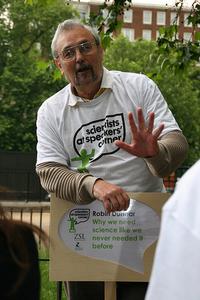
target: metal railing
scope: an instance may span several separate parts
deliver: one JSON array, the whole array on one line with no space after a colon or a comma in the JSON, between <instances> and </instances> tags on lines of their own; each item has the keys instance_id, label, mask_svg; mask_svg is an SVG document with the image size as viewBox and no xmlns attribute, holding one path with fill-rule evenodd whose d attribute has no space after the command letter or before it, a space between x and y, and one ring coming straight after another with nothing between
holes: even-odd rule
<instances>
[{"instance_id":1,"label":"metal railing","mask_svg":"<svg viewBox=\"0 0 200 300\"><path fill-rule=\"evenodd\" d=\"M9 169L11 170L0 170L0 200L2 201L6 200L21 201L43 201L48 200L47 196L47 192L43 189L40 183L39 177L37 175L34 170L30 171L20 170L15 170Z\"/></svg>"},{"instance_id":2,"label":"metal railing","mask_svg":"<svg viewBox=\"0 0 200 300\"><path fill-rule=\"evenodd\" d=\"M0 203L6 213L8 217L8 218L22 221L26 222L30 224L34 224L49 235L50 210L50 202L32 202L10 201L2 201ZM41 243L41 239L39 235L39 241L38 239L39 246Z\"/></svg>"}]
</instances>

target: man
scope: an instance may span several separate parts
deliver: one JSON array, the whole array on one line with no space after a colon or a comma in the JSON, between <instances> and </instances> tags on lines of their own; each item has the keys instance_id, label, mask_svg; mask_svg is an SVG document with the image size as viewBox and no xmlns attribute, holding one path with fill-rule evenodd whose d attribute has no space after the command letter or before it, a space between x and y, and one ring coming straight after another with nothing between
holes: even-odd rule
<instances>
[{"instance_id":1,"label":"man","mask_svg":"<svg viewBox=\"0 0 200 300\"><path fill-rule=\"evenodd\" d=\"M78 204L85 204L97 199L102 202L107 212L125 210L129 207L129 198L127 192L159 192L164 190L162 177L168 175L178 167L184 159L187 151L187 143L159 90L153 82L145 76L137 74L109 71L103 67L103 50L101 46L99 37L95 30L72 20L68 20L59 25L52 42L52 52L56 65L70 83L63 89L43 103L38 113L37 126L38 145L37 172L44 188L49 192L54 192L59 198L68 200ZM103 299L102 284L96 283L90 289L90 283L82 283L77 285L69 283L70 300L79 299ZM118 300L133 299L132 284L118 284ZM143 284L134 284L134 299L144 299L145 289Z\"/></svg>"},{"instance_id":2,"label":"man","mask_svg":"<svg viewBox=\"0 0 200 300\"><path fill-rule=\"evenodd\" d=\"M157 299L162 300L175 300L179 299L184 300L189 299L196 300L200 300L200 287L199 283L200 273L200 256L199 258L200 248L200 191L199 181L200 175L200 159L196 164L189 169L180 180L177 185L175 192L167 202L163 208L162 213L161 231L160 234L154 262L153 269L147 294L145 300L153 300Z\"/></svg>"}]
</instances>

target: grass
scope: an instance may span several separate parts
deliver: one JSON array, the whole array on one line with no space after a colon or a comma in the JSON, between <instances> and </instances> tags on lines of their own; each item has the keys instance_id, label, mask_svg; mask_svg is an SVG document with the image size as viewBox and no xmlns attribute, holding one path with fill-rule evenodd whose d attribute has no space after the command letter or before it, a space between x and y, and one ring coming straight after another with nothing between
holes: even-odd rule
<instances>
[{"instance_id":1,"label":"grass","mask_svg":"<svg viewBox=\"0 0 200 300\"><path fill-rule=\"evenodd\" d=\"M58 283L49 281L49 261L39 261L40 265L41 283L41 295L40 300L56 300L57 298L57 284ZM49 256L47 251L40 249L39 252L39 257L43 259L44 258L48 258ZM67 298L65 295L64 289L62 287L62 296L61 300L67 300Z\"/></svg>"}]
</instances>

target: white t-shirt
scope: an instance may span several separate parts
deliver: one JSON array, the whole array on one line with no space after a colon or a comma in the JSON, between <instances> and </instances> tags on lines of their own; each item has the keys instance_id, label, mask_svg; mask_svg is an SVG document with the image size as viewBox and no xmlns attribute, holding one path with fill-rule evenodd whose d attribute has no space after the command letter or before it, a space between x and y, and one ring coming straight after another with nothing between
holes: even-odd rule
<instances>
[{"instance_id":1,"label":"white t-shirt","mask_svg":"<svg viewBox=\"0 0 200 300\"><path fill-rule=\"evenodd\" d=\"M148 124L148 116L150 112L155 112L155 128L159 126L162 121L165 125L162 135L173 130L180 130L164 99L155 83L144 75L140 74L111 71L104 69L104 73L101 88L107 88L104 92L96 98L88 102L84 102L72 93L70 84L44 102L38 111L37 128L38 143L37 148L37 164L45 162L55 162L63 164L76 171L87 171L96 176L122 187L127 191L142 192L160 192L163 188L163 184L162 179L152 175L144 159L131 155L123 150L119 149L113 142L118 139L125 141L127 143L131 143L131 134L127 114L132 111L137 124L137 117L136 110L138 106L142 108L145 120Z\"/></svg>"},{"instance_id":2,"label":"white t-shirt","mask_svg":"<svg viewBox=\"0 0 200 300\"><path fill-rule=\"evenodd\" d=\"M176 191L163 208L162 215L161 230L157 248L149 286L145 300L200 300L200 159L180 180L177 185Z\"/></svg>"}]
</instances>

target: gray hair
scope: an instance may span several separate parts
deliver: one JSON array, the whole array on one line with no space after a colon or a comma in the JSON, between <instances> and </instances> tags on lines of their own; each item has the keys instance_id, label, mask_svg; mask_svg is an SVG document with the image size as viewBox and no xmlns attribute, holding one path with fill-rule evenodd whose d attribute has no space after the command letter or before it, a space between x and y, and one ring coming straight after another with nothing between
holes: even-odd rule
<instances>
[{"instance_id":1,"label":"gray hair","mask_svg":"<svg viewBox=\"0 0 200 300\"><path fill-rule=\"evenodd\" d=\"M57 42L59 37L64 31L68 31L73 29L76 27L80 27L84 28L90 32L93 36L95 40L96 44L96 45L100 45L100 38L96 29L88 25L82 23L78 20L68 19L59 24L52 40L51 47L51 49L52 55L54 59L58 57L57 48Z\"/></svg>"}]
</instances>

